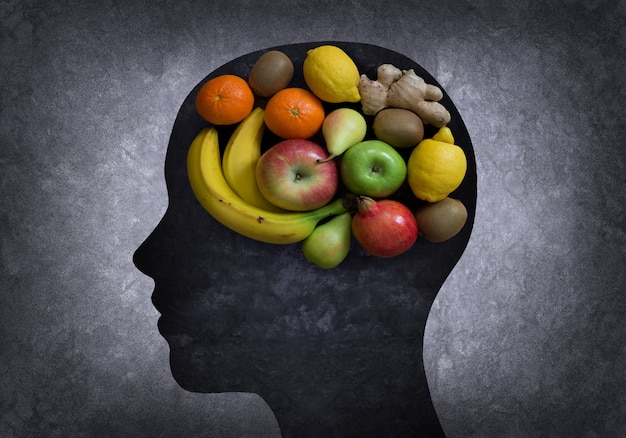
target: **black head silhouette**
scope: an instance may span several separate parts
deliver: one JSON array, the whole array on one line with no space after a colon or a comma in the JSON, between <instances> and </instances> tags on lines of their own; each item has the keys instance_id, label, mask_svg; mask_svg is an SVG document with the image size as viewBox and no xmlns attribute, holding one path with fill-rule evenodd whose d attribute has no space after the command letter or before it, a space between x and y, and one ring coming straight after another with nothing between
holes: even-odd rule
<instances>
[{"instance_id":1,"label":"black head silhouette","mask_svg":"<svg viewBox=\"0 0 626 438\"><path fill-rule=\"evenodd\" d=\"M259 394L273 410L284 437L383 437L444 436L431 401L422 361L422 342L427 316L438 291L461 256L469 240L476 204L476 175L473 148L462 119L446 93L442 102L453 116L449 126L468 159L468 170L462 185L451 196L463 201L470 215L464 229L451 240L435 244L421 239L403 255L385 260L367 254L354 242L349 256L339 267L324 271L305 261L299 245L270 245L238 235L214 220L199 204L190 188L186 171L186 152L198 132L209 124L197 115L194 103L198 90L208 79L227 72L245 77L264 50L238 58L216 70L199 83L183 102L172 131L164 168L170 203L159 225L135 253L135 266L156 281L152 300L160 314L159 331L169 344L172 375L183 388L196 392L249 392ZM439 85L433 77L415 62L398 53L373 45L336 42L316 42L276 47L292 58L296 70L290 86L304 87L302 64L308 49L328 43L341 47L352 57L361 72L375 79L378 65L389 62L403 69L413 69L429 83ZM219 127L220 144L223 148L233 127ZM267 134L263 145L277 141Z\"/></svg>"}]
</instances>

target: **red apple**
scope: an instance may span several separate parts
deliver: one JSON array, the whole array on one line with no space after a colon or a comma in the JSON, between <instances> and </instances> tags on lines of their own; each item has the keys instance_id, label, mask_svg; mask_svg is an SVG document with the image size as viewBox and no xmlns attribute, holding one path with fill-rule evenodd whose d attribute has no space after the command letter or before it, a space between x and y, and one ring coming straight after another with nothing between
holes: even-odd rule
<instances>
[{"instance_id":1,"label":"red apple","mask_svg":"<svg viewBox=\"0 0 626 438\"><path fill-rule=\"evenodd\" d=\"M405 252L414 244L418 236L418 229L415 217L409 208L397 201L389 199L376 201L368 197L360 196L358 200L358 210L353 219L352 230L354 237L363 249L374 256L387 258L396 256Z\"/></svg>"},{"instance_id":2,"label":"red apple","mask_svg":"<svg viewBox=\"0 0 626 438\"><path fill-rule=\"evenodd\" d=\"M288 139L275 144L262 154L257 163L256 172L256 178L258 186L263 196L273 204L286 210L299 211L306 211L315 209L325 205L333 199L337 191L339 182L339 175L337 166L334 161L319 162L328 157L328 152L321 146L314 142L304 139Z\"/></svg>"}]
</instances>

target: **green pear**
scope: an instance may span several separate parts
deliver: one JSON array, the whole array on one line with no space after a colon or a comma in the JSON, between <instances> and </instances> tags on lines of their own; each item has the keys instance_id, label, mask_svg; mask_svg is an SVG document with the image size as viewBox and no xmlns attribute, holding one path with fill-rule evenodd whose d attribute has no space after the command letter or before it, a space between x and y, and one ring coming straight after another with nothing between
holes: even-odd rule
<instances>
[{"instance_id":1,"label":"green pear","mask_svg":"<svg viewBox=\"0 0 626 438\"><path fill-rule=\"evenodd\" d=\"M367 123L363 115L354 109L343 107L334 110L327 115L324 120L322 126L322 134L326 144L326 147L330 155L323 161L328 161L340 155L353 145L362 141L365 137L367 130Z\"/></svg>"},{"instance_id":2,"label":"green pear","mask_svg":"<svg viewBox=\"0 0 626 438\"><path fill-rule=\"evenodd\" d=\"M339 215L335 216L328 221L317 226L314 230L302 243L302 251L306 259L313 264L324 269L329 269L338 266L346 257L349 251L351 243L351 229L352 217L350 211Z\"/></svg>"}]
</instances>

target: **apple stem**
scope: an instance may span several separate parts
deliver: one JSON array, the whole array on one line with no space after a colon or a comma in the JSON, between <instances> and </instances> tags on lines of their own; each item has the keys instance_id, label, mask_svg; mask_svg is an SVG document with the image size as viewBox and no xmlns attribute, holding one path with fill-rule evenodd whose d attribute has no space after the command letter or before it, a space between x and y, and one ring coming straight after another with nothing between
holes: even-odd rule
<instances>
[{"instance_id":1,"label":"apple stem","mask_svg":"<svg viewBox=\"0 0 626 438\"><path fill-rule=\"evenodd\" d=\"M333 153L329 153L331 154L327 157L323 159L318 159L317 162L320 163L324 163L332 160L336 158L336 155Z\"/></svg>"}]
</instances>

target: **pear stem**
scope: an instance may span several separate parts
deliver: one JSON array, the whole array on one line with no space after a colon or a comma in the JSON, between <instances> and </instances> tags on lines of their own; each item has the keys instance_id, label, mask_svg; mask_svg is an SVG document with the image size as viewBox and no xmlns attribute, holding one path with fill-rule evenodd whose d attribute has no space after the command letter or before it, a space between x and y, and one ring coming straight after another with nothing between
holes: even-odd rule
<instances>
[{"instance_id":1,"label":"pear stem","mask_svg":"<svg viewBox=\"0 0 626 438\"><path fill-rule=\"evenodd\" d=\"M324 163L332 160L336 158L336 155L333 153L329 153L331 154L327 157L323 159L318 159L317 162L320 163Z\"/></svg>"}]
</instances>

